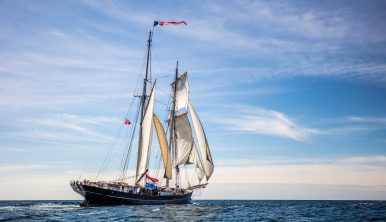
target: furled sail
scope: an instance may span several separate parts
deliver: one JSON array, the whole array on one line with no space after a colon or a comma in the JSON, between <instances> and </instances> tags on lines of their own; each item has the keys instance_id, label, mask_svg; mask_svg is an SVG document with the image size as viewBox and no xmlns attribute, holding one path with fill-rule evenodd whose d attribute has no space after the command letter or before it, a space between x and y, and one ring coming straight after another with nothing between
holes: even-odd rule
<instances>
[{"instance_id":1,"label":"furled sail","mask_svg":"<svg viewBox=\"0 0 386 222\"><path fill-rule=\"evenodd\" d=\"M207 180L209 179L213 172L214 167L212 158L207 141L205 133L200 120L194 108L190 102L189 100L188 103L188 109L191 116L196 136L199 149L200 150L203 164L203 167Z\"/></svg>"},{"instance_id":2,"label":"furled sail","mask_svg":"<svg viewBox=\"0 0 386 222\"><path fill-rule=\"evenodd\" d=\"M160 148L165 170L165 178L171 179L172 177L172 170L170 157L169 153L167 140L164 128L163 128L161 123L160 121L154 113L153 118L153 120L157 134Z\"/></svg>"},{"instance_id":3,"label":"furled sail","mask_svg":"<svg viewBox=\"0 0 386 222\"><path fill-rule=\"evenodd\" d=\"M178 77L177 81L176 94L176 103L175 110L178 110L187 107L189 90L189 85L187 79L187 73L185 72L184 74L179 77ZM175 83L175 81L172 86L173 88Z\"/></svg>"},{"instance_id":4,"label":"furled sail","mask_svg":"<svg viewBox=\"0 0 386 222\"><path fill-rule=\"evenodd\" d=\"M177 116L176 115L175 122L175 127L176 133L175 131L176 139L176 151L177 157L176 155L175 165L184 164L188 163L189 156L192 151L193 145L193 140L191 126L188 119L187 113L184 113Z\"/></svg>"},{"instance_id":5,"label":"furled sail","mask_svg":"<svg viewBox=\"0 0 386 222\"><path fill-rule=\"evenodd\" d=\"M146 172L150 154L151 143L152 133L152 124L154 107L155 87L153 86L149 100L146 109L143 119L141 123L141 131L139 145L137 164L136 173L136 183L139 183L139 181L143 176Z\"/></svg>"}]
</instances>

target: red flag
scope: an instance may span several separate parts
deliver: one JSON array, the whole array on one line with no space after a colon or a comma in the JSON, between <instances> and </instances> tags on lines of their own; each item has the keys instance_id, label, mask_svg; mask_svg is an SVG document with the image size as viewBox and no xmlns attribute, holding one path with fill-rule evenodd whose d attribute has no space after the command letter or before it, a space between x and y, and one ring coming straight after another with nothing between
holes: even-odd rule
<instances>
[{"instance_id":1,"label":"red flag","mask_svg":"<svg viewBox=\"0 0 386 222\"><path fill-rule=\"evenodd\" d=\"M146 179L148 179L152 181L153 182L158 182L159 180L155 178L151 177L146 174Z\"/></svg>"},{"instance_id":2,"label":"red flag","mask_svg":"<svg viewBox=\"0 0 386 222\"><path fill-rule=\"evenodd\" d=\"M130 125L131 124L130 120L126 118L124 122L125 125Z\"/></svg>"},{"instance_id":3,"label":"red flag","mask_svg":"<svg viewBox=\"0 0 386 222\"><path fill-rule=\"evenodd\" d=\"M163 26L171 24L176 25L180 24L184 24L186 25L188 24L184 21L174 21L170 22L160 21L154 21L154 26Z\"/></svg>"}]
</instances>

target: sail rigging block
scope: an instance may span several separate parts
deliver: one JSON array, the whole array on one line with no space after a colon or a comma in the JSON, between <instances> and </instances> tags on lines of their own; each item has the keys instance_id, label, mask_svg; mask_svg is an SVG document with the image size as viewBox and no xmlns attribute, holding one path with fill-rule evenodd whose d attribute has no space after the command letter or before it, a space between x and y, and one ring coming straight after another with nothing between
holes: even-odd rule
<instances>
[{"instance_id":1,"label":"sail rigging block","mask_svg":"<svg viewBox=\"0 0 386 222\"><path fill-rule=\"evenodd\" d=\"M160 121L156 115L154 113L153 118L153 120L155 127L159 143L160 148L165 170L165 178L172 179L172 170L170 156L168 148L168 144L165 131Z\"/></svg>"},{"instance_id":2,"label":"sail rigging block","mask_svg":"<svg viewBox=\"0 0 386 222\"><path fill-rule=\"evenodd\" d=\"M138 184L141 179L143 174L146 172L150 154L151 143L152 133L152 122L153 124L152 118L153 120L154 107L155 87L153 86L149 100L146 109L143 119L141 123L141 129L139 145L138 156L136 172L136 183Z\"/></svg>"},{"instance_id":3,"label":"sail rigging block","mask_svg":"<svg viewBox=\"0 0 386 222\"><path fill-rule=\"evenodd\" d=\"M209 148L205 133L200 120L194 108L190 102L189 100L188 102L188 110L190 114L194 128L195 133L197 140L198 146L201 153L202 160L203 164L203 167L207 180L209 179L213 172L214 166L211 154Z\"/></svg>"}]
</instances>

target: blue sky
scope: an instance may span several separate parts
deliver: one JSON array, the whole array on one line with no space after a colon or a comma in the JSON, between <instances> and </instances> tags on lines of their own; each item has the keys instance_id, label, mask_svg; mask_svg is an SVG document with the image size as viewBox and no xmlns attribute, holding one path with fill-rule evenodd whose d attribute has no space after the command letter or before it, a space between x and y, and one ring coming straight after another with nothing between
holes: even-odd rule
<instances>
[{"instance_id":1,"label":"blue sky","mask_svg":"<svg viewBox=\"0 0 386 222\"><path fill-rule=\"evenodd\" d=\"M191 99L203 121L215 163L215 170L210 185L199 198L308 199L386 199L386 30L385 1L206 1L196 2L168 1L158 4L148 1L0 1L0 180L0 199L68 199L79 198L69 189L68 180L78 178L92 152L85 174L91 177L97 172L128 110L139 73L143 72L143 62L148 32L154 20L185 20L189 25L157 27L154 34L153 64L152 69L154 78L172 75L176 60L180 61L180 70L189 72ZM253 182L263 193L257 191L248 197L229 194L233 191ZM158 91L157 113L163 118L167 97L165 93ZM159 78L158 83L161 90L168 91L170 78ZM304 193L297 192L298 187L304 188ZM117 169L117 165L111 164L111 170Z\"/></svg>"}]
</instances>

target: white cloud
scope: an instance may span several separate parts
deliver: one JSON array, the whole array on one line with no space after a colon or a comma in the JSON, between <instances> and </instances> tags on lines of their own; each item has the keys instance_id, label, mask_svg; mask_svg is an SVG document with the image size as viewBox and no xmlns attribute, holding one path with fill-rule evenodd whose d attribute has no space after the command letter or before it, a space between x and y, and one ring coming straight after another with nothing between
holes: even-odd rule
<instances>
[{"instance_id":1,"label":"white cloud","mask_svg":"<svg viewBox=\"0 0 386 222\"><path fill-rule=\"evenodd\" d=\"M304 127L300 125L286 115L277 111L273 110L269 110L261 108L251 107L246 107L239 109L233 109L232 113L236 110L240 110L237 114L233 115L228 115L224 116L219 119L215 119L217 123L224 125L230 130L235 131L277 136L292 139L297 141L306 142L312 135L323 134L321 130L313 128Z\"/></svg>"},{"instance_id":2,"label":"white cloud","mask_svg":"<svg viewBox=\"0 0 386 222\"><path fill-rule=\"evenodd\" d=\"M86 136L91 138L107 140L111 140L111 137L97 132L92 129L91 125L118 126L121 122L116 117L94 116L80 116L72 114L61 113L52 115L42 118L32 118L23 120L24 124L33 125L37 129L41 128L43 131L36 131L37 134L44 135L44 131L45 129L48 135L52 135L52 133L59 129L63 129L67 130L72 133L79 136Z\"/></svg>"},{"instance_id":3,"label":"white cloud","mask_svg":"<svg viewBox=\"0 0 386 222\"><path fill-rule=\"evenodd\" d=\"M59 113L55 114L47 114L41 117L28 117L15 120L12 124L17 129L3 133L2 137L17 141L32 140L36 142L57 144L64 145L68 145L75 142L79 143L88 142L100 142L100 143L113 141L114 134L122 124L122 120L116 117L106 116L79 115L64 113Z\"/></svg>"},{"instance_id":4,"label":"white cloud","mask_svg":"<svg viewBox=\"0 0 386 222\"><path fill-rule=\"evenodd\" d=\"M28 150L26 149L16 148L12 147L8 147L0 146L0 152L9 152L7 151L14 152L28 152Z\"/></svg>"},{"instance_id":5,"label":"white cloud","mask_svg":"<svg viewBox=\"0 0 386 222\"><path fill-rule=\"evenodd\" d=\"M210 118L207 120L216 122L217 124L225 126L227 130L238 132L244 132L265 135L277 136L294 140L308 143L313 136L321 135L338 136L349 136L372 132L377 130L384 129L386 121L385 117L359 117L355 116L345 117L335 120L333 125L321 128L307 127L285 114L275 110L271 110L259 107L255 107L243 105L235 105L232 107L225 106L220 110L217 109L222 106L217 106L213 112L216 113L215 118ZM232 114L229 114L227 110L232 110Z\"/></svg>"},{"instance_id":6,"label":"white cloud","mask_svg":"<svg viewBox=\"0 0 386 222\"><path fill-rule=\"evenodd\" d=\"M211 179L211 183L253 183L306 184L344 185L361 185L365 186L386 185L386 175L385 166L381 167L373 166L366 166L354 164L333 163L329 164L287 164L254 166L236 167L231 166L227 167L216 167L213 175Z\"/></svg>"},{"instance_id":7,"label":"white cloud","mask_svg":"<svg viewBox=\"0 0 386 222\"><path fill-rule=\"evenodd\" d=\"M9 174L24 172L30 172L30 171L46 169L50 167L50 165L40 164L12 164L8 165L0 165L0 173L4 175Z\"/></svg>"},{"instance_id":8,"label":"white cloud","mask_svg":"<svg viewBox=\"0 0 386 222\"><path fill-rule=\"evenodd\" d=\"M382 130L386 128L386 118L384 117L359 116L347 116L345 117L341 117L343 118L333 120L334 127L329 128L325 130L326 134L333 135L343 135L345 136L362 134Z\"/></svg>"},{"instance_id":9,"label":"white cloud","mask_svg":"<svg viewBox=\"0 0 386 222\"><path fill-rule=\"evenodd\" d=\"M355 157L351 157L339 160L339 163L346 164L350 164L369 165L379 165L386 166L386 156L353 156Z\"/></svg>"},{"instance_id":10,"label":"white cloud","mask_svg":"<svg viewBox=\"0 0 386 222\"><path fill-rule=\"evenodd\" d=\"M73 114L65 113L57 113L59 114L54 114L47 116L49 117L38 119L28 119L25 121L29 122L46 125L64 127L68 128L72 128L75 130L80 128L73 125L76 125L74 124L81 125L85 124L98 125L105 125L107 124L112 125L116 125L121 122L120 121L117 117L97 116L87 116L83 115L83 116ZM63 126L60 126L60 124L64 124L62 123L66 124ZM71 124L69 125L65 125L67 124Z\"/></svg>"},{"instance_id":11,"label":"white cloud","mask_svg":"<svg viewBox=\"0 0 386 222\"><path fill-rule=\"evenodd\" d=\"M293 157L291 158L283 156L260 156L257 158L248 158L230 159L222 158L216 160L216 166L223 167L229 166L232 167L247 167L270 166L293 165L325 165L358 166L363 167L367 169L374 167L378 169L382 168L386 168L386 156L378 155L380 156L353 156L341 158L303 158ZM236 150L235 148L232 150Z\"/></svg>"},{"instance_id":12,"label":"white cloud","mask_svg":"<svg viewBox=\"0 0 386 222\"><path fill-rule=\"evenodd\" d=\"M95 8L109 16L118 20L126 23L130 23L135 25L142 26L151 25L155 18L155 15L145 11L137 11L132 9L127 5L119 3L121 2L111 1L96 1L84 0L85 5Z\"/></svg>"},{"instance_id":13,"label":"white cloud","mask_svg":"<svg viewBox=\"0 0 386 222\"><path fill-rule=\"evenodd\" d=\"M385 199L384 195L379 196L385 190L386 182L386 156L356 156L333 160L333 162L317 159L306 161L300 164L292 163L290 159L286 164L283 158L279 158L276 164L272 158L272 163L262 164L252 160L242 160L246 165L234 166L230 164L226 166L216 166L207 188L202 190L202 195L195 198L204 199L318 199ZM1 199L82 199L69 187L69 181L78 179L81 171L67 171L52 173L35 173L41 170L58 166L41 164L13 165L0 165L0 181L0 195ZM100 180L113 179L119 174L112 171L104 174ZM80 178L95 179L95 173L86 173ZM237 191L246 187L250 187L248 195ZM383 165L375 165L372 160L382 161ZM135 171L130 171L129 175L134 175ZM62 164L61 169L68 168ZM36 172L31 175L30 171ZM228 191L225 193L217 191ZM26 179L30 183L25 183Z\"/></svg>"},{"instance_id":14,"label":"white cloud","mask_svg":"<svg viewBox=\"0 0 386 222\"><path fill-rule=\"evenodd\" d=\"M355 123L365 123L378 124L386 124L386 117L377 117L359 116L351 116L347 117L348 120Z\"/></svg>"}]
</instances>

